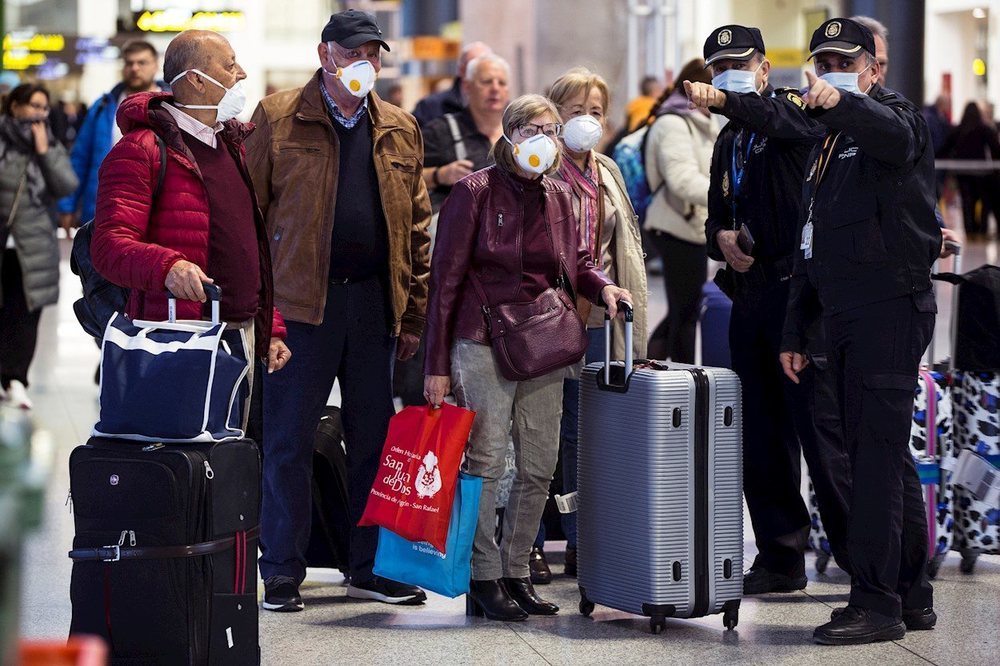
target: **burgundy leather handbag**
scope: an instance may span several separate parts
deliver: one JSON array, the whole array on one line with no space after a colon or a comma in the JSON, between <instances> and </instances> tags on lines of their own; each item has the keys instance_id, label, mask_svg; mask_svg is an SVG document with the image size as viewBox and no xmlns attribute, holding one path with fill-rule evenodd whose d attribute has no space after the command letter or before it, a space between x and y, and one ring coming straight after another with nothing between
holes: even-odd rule
<instances>
[{"instance_id":1,"label":"burgundy leather handbag","mask_svg":"<svg viewBox=\"0 0 1000 666\"><path fill-rule=\"evenodd\" d=\"M510 381L522 381L539 377L577 362L584 356L588 345L586 330L573 301L563 288L562 276L556 288L549 287L532 301L489 305L479 279L470 272L470 280L481 302L495 359L503 376Z\"/></svg>"}]
</instances>

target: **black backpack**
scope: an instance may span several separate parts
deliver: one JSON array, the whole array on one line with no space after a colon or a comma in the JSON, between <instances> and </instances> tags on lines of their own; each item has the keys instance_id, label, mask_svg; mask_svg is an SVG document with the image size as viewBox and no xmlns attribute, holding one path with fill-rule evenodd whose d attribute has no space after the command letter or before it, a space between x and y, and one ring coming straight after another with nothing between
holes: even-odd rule
<instances>
[{"instance_id":1,"label":"black backpack","mask_svg":"<svg viewBox=\"0 0 1000 666\"><path fill-rule=\"evenodd\" d=\"M312 526L305 556L308 567L336 568L345 574L349 572L349 539L352 522L350 518L346 466L346 454L340 408L335 406L325 406L314 440L312 490Z\"/></svg>"},{"instance_id":2,"label":"black backpack","mask_svg":"<svg viewBox=\"0 0 1000 666\"><path fill-rule=\"evenodd\" d=\"M987 264L964 274L944 273L935 275L933 279L951 283L959 290L957 310L957 327L953 344L955 366L958 371L983 372L997 372L1000 368L1000 348L997 343L1000 326L1000 267Z\"/></svg>"},{"instance_id":3,"label":"black backpack","mask_svg":"<svg viewBox=\"0 0 1000 666\"><path fill-rule=\"evenodd\" d=\"M93 265L91 254L91 245L94 220L90 220L79 227L73 241L70 262L72 272L80 277L84 296L73 303L73 308L77 318L83 329L91 336L100 341L109 322L116 312L125 312L129 294L129 289L112 283L97 272ZM160 153L160 167L157 181L152 197L154 204L164 184L167 164L167 150L163 138L154 133Z\"/></svg>"}]
</instances>

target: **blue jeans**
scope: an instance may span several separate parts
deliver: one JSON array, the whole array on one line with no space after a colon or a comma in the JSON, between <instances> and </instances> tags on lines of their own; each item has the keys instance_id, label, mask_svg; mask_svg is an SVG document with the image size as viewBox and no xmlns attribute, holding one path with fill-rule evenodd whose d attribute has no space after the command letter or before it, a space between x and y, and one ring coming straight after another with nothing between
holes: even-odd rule
<instances>
[{"instance_id":1,"label":"blue jeans","mask_svg":"<svg viewBox=\"0 0 1000 666\"><path fill-rule=\"evenodd\" d=\"M263 579L276 575L290 576L299 584L305 578L305 552L309 541L312 512L312 454L317 425L336 378L340 380L349 502L348 510L351 521L349 565L352 582L363 583L370 580L378 538L378 527L357 527L378 468L389 421L394 412L392 399L391 366L396 340L390 335L391 319L388 310L386 289L378 278L354 283L330 285L322 324L314 325L290 321L286 343L295 357L283 370L263 376L263 461L260 571Z\"/></svg>"},{"instance_id":2,"label":"blue jeans","mask_svg":"<svg viewBox=\"0 0 1000 666\"><path fill-rule=\"evenodd\" d=\"M580 381L576 379L564 379L563 392L563 410L560 428L560 448L559 453L562 464L562 495L569 494L577 490L577 458L579 407L579 389ZM593 328L588 330L589 343L585 356L586 364L604 360L604 328ZM560 514L561 526L567 541L567 547L575 548L577 540L577 517L575 513ZM535 543L536 547L543 547L546 536L544 523L541 523Z\"/></svg>"}]
</instances>

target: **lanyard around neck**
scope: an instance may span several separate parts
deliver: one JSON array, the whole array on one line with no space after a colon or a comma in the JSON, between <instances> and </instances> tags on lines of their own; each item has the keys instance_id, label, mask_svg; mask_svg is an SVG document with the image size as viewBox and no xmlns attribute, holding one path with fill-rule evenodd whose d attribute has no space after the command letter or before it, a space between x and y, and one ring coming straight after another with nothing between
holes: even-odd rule
<instances>
[{"instance_id":1,"label":"lanyard around neck","mask_svg":"<svg viewBox=\"0 0 1000 666\"><path fill-rule=\"evenodd\" d=\"M733 147L731 157L731 170L730 174L732 183L732 192L731 201L734 227L739 226L737 223L737 200L745 179L747 164L753 149L756 136L755 132L750 134L745 150L741 151L740 143L744 135L745 130L741 129L733 140ZM737 157L742 157L742 160L738 160Z\"/></svg>"},{"instance_id":2,"label":"lanyard around neck","mask_svg":"<svg viewBox=\"0 0 1000 666\"><path fill-rule=\"evenodd\" d=\"M820 155L817 162L816 175L817 179L814 187L814 191L818 188L825 175L832 160L832 156L842 132L838 132L835 134L828 134L824 141Z\"/></svg>"}]
</instances>

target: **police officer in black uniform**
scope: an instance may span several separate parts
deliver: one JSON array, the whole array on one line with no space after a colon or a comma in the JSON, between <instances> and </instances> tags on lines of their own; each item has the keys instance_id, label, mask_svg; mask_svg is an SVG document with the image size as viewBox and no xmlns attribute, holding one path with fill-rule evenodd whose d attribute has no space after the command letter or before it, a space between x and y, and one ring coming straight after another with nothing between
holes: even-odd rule
<instances>
[{"instance_id":1,"label":"police officer in black uniform","mask_svg":"<svg viewBox=\"0 0 1000 666\"><path fill-rule=\"evenodd\" d=\"M704 57L713 74L713 85L684 82L692 106L724 114L730 121L719 135L713 156L706 232L709 257L729 264L715 279L734 301L729 330L733 369L739 374L743 387L744 452L744 488L759 553L744 581L744 595L794 591L806 587L804 556L809 530L809 514L800 494L801 452L806 456L839 564L849 567L845 554L847 502L849 493L848 462L839 439L817 441L813 405L815 370L810 367L799 386L785 377L773 354L779 351L795 252L804 175L809 155L826 129L808 115L797 90L772 89L767 82L770 65L759 29L729 24L713 31L704 44Z\"/></svg>"},{"instance_id":2,"label":"police officer in black uniform","mask_svg":"<svg viewBox=\"0 0 1000 666\"><path fill-rule=\"evenodd\" d=\"M809 92L804 96L808 113L826 127L826 135L810 157L803 198L802 222L780 361L791 379L808 364L801 352L809 313L822 308L838 373L843 427L852 466L852 490L847 547L853 571L849 607L834 612L831 622L816 629L813 639L822 644L858 644L903 638L906 630L929 629L935 625L931 588L926 574L927 532L920 482L907 445L919 362L933 330L936 310L929 271L941 248L941 231L935 220L935 179L932 140L918 107L877 83L880 71L870 30L846 18L827 20L812 36L810 47L819 79L808 72Z\"/></svg>"}]
</instances>

